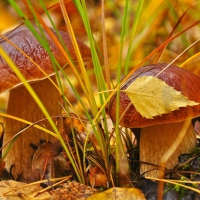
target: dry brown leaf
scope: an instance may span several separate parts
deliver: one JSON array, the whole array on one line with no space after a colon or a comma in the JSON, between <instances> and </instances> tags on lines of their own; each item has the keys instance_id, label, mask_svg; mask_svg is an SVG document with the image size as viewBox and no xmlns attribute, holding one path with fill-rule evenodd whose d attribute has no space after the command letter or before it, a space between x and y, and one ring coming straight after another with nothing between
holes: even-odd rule
<instances>
[{"instance_id":1,"label":"dry brown leaf","mask_svg":"<svg viewBox=\"0 0 200 200\"><path fill-rule=\"evenodd\" d=\"M60 142L58 141L53 143L47 142L46 142L40 145L34 155L32 162L32 173L34 174L30 175L35 178L33 180L37 181L38 180L42 180L46 175L49 179L50 178L54 177L56 172L55 165L55 159L59 157L60 154L61 156L61 151L62 151ZM65 166L65 163L59 164ZM61 170L61 167L58 169Z\"/></svg>"},{"instance_id":2,"label":"dry brown leaf","mask_svg":"<svg viewBox=\"0 0 200 200\"><path fill-rule=\"evenodd\" d=\"M5 195L2 195L5 193L16 188L20 187L27 184L19 182L17 182L13 180L2 180L4 181L0 181L0 199L2 200L6 200L10 199L15 200L20 200L23 198L19 196L25 195L27 197L33 197L36 193L37 195L38 191L42 190L42 188L41 186L37 184L38 185L33 185L26 187L21 188L14 191L10 192ZM38 194L37 198L46 199L50 199L50 194L47 192L44 193L39 195Z\"/></svg>"},{"instance_id":3,"label":"dry brown leaf","mask_svg":"<svg viewBox=\"0 0 200 200\"><path fill-rule=\"evenodd\" d=\"M107 176L104 174L103 173L99 167L97 166L93 166L95 167L91 167L89 170L89 175L88 173L90 185L93 187L101 186L103 187L107 187L108 183Z\"/></svg>"}]
</instances>

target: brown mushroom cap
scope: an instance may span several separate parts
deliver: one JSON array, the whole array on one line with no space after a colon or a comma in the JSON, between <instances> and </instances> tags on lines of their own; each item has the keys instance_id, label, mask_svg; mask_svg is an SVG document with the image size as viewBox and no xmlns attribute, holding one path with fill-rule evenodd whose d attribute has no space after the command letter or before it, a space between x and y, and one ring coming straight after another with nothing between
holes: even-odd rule
<instances>
[{"instance_id":1,"label":"brown mushroom cap","mask_svg":"<svg viewBox=\"0 0 200 200\"><path fill-rule=\"evenodd\" d=\"M194 118L200 115L200 105L183 107L168 114L164 114L161 116L157 116L152 119L148 119L143 117L138 113L133 105L130 106L128 110L124 114L124 111L130 103L130 99L125 93L121 92L120 95L120 117L123 113L123 115L123 116L119 124L124 127L133 128L140 128L157 124L170 123L184 121L188 119ZM171 65L165 70L157 77L176 90L179 91L190 100L200 103L200 94L199 96L200 88L200 78L197 76L186 70L173 65ZM123 85L121 89L123 90L127 88L137 77L150 76L155 76L168 65L166 64L157 64L155 65L151 65L143 67L135 71L135 72ZM116 119L116 95L114 95L110 102L109 109L109 113L111 118L115 123Z\"/></svg>"},{"instance_id":2,"label":"brown mushroom cap","mask_svg":"<svg viewBox=\"0 0 200 200\"><path fill-rule=\"evenodd\" d=\"M16 45L29 56L49 75L54 74L54 70L49 55L26 26L22 26L8 33L4 34L6 38ZM25 77L27 81L33 81L45 78L45 75L27 58L19 51L13 46L5 40L1 39L0 41L0 45L7 53L21 72ZM20 80L18 78L9 66L0 55L0 93L1 93L14 87L21 84ZM59 50L49 35L45 33L45 35L50 46L50 48L54 56L60 65L60 66L64 66L67 62L65 58ZM69 35L63 31L59 31L71 56L72 60L76 60L76 56ZM90 55L91 55L90 50L86 45L81 42L77 42L79 47L83 58L85 60L89 59ZM38 26L34 28L39 32Z\"/></svg>"}]
</instances>

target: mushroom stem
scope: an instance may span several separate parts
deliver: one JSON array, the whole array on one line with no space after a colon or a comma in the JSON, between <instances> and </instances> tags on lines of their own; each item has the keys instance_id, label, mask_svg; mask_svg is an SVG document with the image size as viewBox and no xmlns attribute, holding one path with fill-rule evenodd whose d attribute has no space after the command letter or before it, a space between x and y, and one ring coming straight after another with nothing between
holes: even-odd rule
<instances>
[{"instance_id":1,"label":"mushroom stem","mask_svg":"<svg viewBox=\"0 0 200 200\"><path fill-rule=\"evenodd\" d=\"M164 124L152 125L154 126L146 127L141 129L140 138L140 161L159 165L160 162L162 157L166 152L172 145L176 139L177 136L185 122L183 120L183 122ZM184 136L180 144L169 159L168 160L165 165L167 169L171 169L175 167L178 162L178 158L180 154L187 153L191 151L196 145L197 143L196 135L193 128L192 123L190 122L187 130L184 130L188 133L184 135ZM158 167L149 164L141 164L140 171L141 174L145 173L145 176L155 177L159 177L159 172Z\"/></svg>"},{"instance_id":2,"label":"mushroom stem","mask_svg":"<svg viewBox=\"0 0 200 200\"><path fill-rule=\"evenodd\" d=\"M32 162L32 158L35 152L35 150L30 147L31 143L36 145L40 144L41 140L55 141L57 139L47 134L36 128L32 127L26 130L19 135L13 145L5 159L6 165L8 172L13 164L12 174L16 179L19 175L26 180L31 176ZM27 120L31 122L38 122L36 121L46 118L36 103L25 87L22 86L17 88L10 91L10 94L7 109L7 114L21 118ZM59 93L55 87L48 79L43 79L45 80L35 82L31 85L34 90L40 99L51 116L56 116L62 113L62 109L59 103L61 98ZM6 117L6 124L4 137L3 142L4 144L12 137L26 126L26 124L20 122ZM50 130L52 130L51 126L47 120L42 121L38 124ZM62 123L59 119L60 123L58 128L61 128ZM53 80L56 81L55 76L52 76ZM53 119L54 121L57 119Z\"/></svg>"}]
</instances>

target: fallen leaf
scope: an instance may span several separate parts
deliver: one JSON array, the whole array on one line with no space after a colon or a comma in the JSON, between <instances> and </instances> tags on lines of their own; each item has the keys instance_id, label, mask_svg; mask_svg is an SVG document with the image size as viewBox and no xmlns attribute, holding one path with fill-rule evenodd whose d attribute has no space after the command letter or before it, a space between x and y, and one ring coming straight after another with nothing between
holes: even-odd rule
<instances>
[{"instance_id":1,"label":"fallen leaf","mask_svg":"<svg viewBox=\"0 0 200 200\"><path fill-rule=\"evenodd\" d=\"M11 180L7 180L5 181L0 181L0 199L2 200L6 200L10 199L15 200L21 200L23 195L27 197L27 199L33 199L33 196L39 192L42 188L41 186L37 184L38 185L28 185L27 187L25 183L18 182ZM42 199L50 199L51 196L50 195L48 192L46 192L37 196L37 198ZM19 188L17 189L12 191L10 190L16 189L14 188ZM7 194L4 195L4 193L8 193ZM6 192L10 191L9 193ZM22 187L23 186L25 187ZM23 188L20 188L21 187Z\"/></svg>"},{"instance_id":2,"label":"fallen leaf","mask_svg":"<svg viewBox=\"0 0 200 200\"><path fill-rule=\"evenodd\" d=\"M125 90L124 91L129 97L131 101L136 109L143 117L151 119L156 116L161 116L159 115L170 113L175 110L179 110L180 107L193 106L200 104L198 103L190 100L172 87L168 85L163 81L159 79L152 76L144 76L138 78L133 82L129 85L129 87Z\"/></svg>"},{"instance_id":3,"label":"fallen leaf","mask_svg":"<svg viewBox=\"0 0 200 200\"><path fill-rule=\"evenodd\" d=\"M35 182L37 180L43 179L44 177L45 176L49 178L55 177L54 176L55 172L54 163L53 163L55 158L60 154L62 150L61 145L59 141L53 143L47 142L45 142L39 146L33 157L32 164L32 171Z\"/></svg>"},{"instance_id":4,"label":"fallen leaf","mask_svg":"<svg viewBox=\"0 0 200 200\"><path fill-rule=\"evenodd\" d=\"M94 194L87 198L87 200L100 200L104 199L109 200L145 200L145 198L141 191L141 190L134 188L119 188L115 187L100 193Z\"/></svg>"},{"instance_id":5,"label":"fallen leaf","mask_svg":"<svg viewBox=\"0 0 200 200\"><path fill-rule=\"evenodd\" d=\"M104 174L98 166L93 166L95 167L91 167L89 170L89 175L88 173L90 185L93 187L100 186L101 186L106 188L108 184L107 176Z\"/></svg>"}]
</instances>

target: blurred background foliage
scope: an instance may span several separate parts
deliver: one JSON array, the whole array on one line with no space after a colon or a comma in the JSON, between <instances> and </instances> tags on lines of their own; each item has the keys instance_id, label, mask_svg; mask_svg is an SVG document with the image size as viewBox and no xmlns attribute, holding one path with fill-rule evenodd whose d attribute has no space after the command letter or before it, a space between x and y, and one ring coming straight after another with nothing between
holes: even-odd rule
<instances>
[{"instance_id":1,"label":"blurred background foliage","mask_svg":"<svg viewBox=\"0 0 200 200\"><path fill-rule=\"evenodd\" d=\"M139 63L150 53L167 39L177 23L180 21L173 35L181 31L195 22L199 20L199 12L200 6L198 1L188 0L178 0L174 1L170 0L147 1L143 2L141 14L135 31L133 28L134 21L138 7L138 0L130 0L128 8L128 17L126 23L126 29L124 45L123 62L126 58L127 48L126 44L129 45L130 37L133 30L135 34L132 46L131 59L131 67L135 66ZM125 2L124 0L117 0L111 1L105 0L105 22L109 63L110 69L116 69L117 63L116 65L118 53L120 36L122 24L122 18L124 10ZM171 42L167 47L160 61L165 62L169 62L183 51L188 46L199 38L199 25L198 24ZM100 50L102 53L102 40L101 17L101 0L87 0L88 15L90 20L90 23L95 39ZM1 21L0 26L0 32L3 33L15 27L21 23L20 19L13 9L9 4L7 0L0 0L0 17ZM80 16L72 0L66 0L65 5L71 21L76 37L87 42L87 36ZM59 29L66 30L64 20L57 0L44 0L45 5L49 10L52 18ZM199 44L192 48L175 63L179 64L183 62L195 52L199 52ZM32 4L37 11L42 15L47 24L51 25L44 14L39 1L32 0ZM17 2L27 16L31 18L32 16L26 8L22 1L18 0ZM150 62L156 62L156 56L147 61ZM191 66L193 62L198 63L198 57L197 59L190 64ZM184 13L183 19L181 18Z\"/></svg>"}]
</instances>

